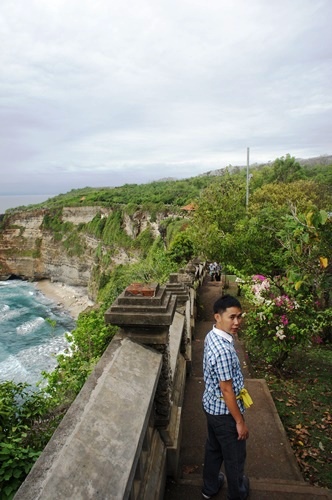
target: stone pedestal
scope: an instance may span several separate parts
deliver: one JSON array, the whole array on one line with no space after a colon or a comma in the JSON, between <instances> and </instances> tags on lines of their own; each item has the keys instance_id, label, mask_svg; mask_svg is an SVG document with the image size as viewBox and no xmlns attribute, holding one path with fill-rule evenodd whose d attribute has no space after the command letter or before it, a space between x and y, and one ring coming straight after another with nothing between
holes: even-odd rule
<instances>
[{"instance_id":1,"label":"stone pedestal","mask_svg":"<svg viewBox=\"0 0 332 500\"><path fill-rule=\"evenodd\" d=\"M189 290L187 285L181 280L181 276L177 273L173 273L171 274L170 275L170 279L168 283L166 283L166 290L177 296L177 306L184 306L189 299Z\"/></svg>"},{"instance_id":2,"label":"stone pedestal","mask_svg":"<svg viewBox=\"0 0 332 500\"><path fill-rule=\"evenodd\" d=\"M162 368L155 399L155 422L157 426L167 426L169 422L171 405L172 379L170 360L169 335L169 329L175 313L177 298L164 288L156 284L147 284L133 283L119 296L105 314L105 323L117 325L121 327L119 334L132 340L151 347L162 354L163 360Z\"/></svg>"},{"instance_id":3,"label":"stone pedestal","mask_svg":"<svg viewBox=\"0 0 332 500\"><path fill-rule=\"evenodd\" d=\"M186 316L186 304L188 303L190 296L189 287L180 279L184 276L179 275L179 273L170 273L170 279L168 283L166 283L166 290L170 292L177 297L177 310ZM186 334L187 328L186 326L183 330L181 346L181 353L185 356L186 352L188 339Z\"/></svg>"}]
</instances>

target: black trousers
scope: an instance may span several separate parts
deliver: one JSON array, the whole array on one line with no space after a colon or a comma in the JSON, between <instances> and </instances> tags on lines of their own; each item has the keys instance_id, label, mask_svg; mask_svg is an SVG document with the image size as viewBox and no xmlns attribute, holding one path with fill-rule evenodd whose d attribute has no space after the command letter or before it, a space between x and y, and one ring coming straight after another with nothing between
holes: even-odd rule
<instances>
[{"instance_id":1,"label":"black trousers","mask_svg":"<svg viewBox=\"0 0 332 500\"><path fill-rule=\"evenodd\" d=\"M205 449L205 456L203 472L204 492L210 495L216 494L219 486L218 477L222 463L224 465L228 488L228 500L243 500L248 496L247 486L244 480L244 469L246 457L246 440L238 440L238 435L234 418L230 415L212 415L205 412L207 420L208 434Z\"/></svg>"}]
</instances>

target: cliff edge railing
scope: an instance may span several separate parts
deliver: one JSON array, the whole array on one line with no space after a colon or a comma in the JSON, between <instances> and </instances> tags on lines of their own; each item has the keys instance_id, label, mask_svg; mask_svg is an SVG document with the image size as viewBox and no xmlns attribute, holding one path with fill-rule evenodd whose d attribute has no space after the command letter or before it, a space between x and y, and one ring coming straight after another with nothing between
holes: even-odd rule
<instances>
[{"instance_id":1,"label":"cliff edge railing","mask_svg":"<svg viewBox=\"0 0 332 500\"><path fill-rule=\"evenodd\" d=\"M196 317L196 284L201 284L204 276L204 264L198 264L178 274L170 274L170 281L165 286L132 284L119 296L105 315L105 322L120 326L119 332L113 339L46 447L15 496L15 500L96 499L163 499L167 475L176 478L178 473L181 436L181 414L186 378L191 366L191 343Z\"/></svg>"}]
</instances>

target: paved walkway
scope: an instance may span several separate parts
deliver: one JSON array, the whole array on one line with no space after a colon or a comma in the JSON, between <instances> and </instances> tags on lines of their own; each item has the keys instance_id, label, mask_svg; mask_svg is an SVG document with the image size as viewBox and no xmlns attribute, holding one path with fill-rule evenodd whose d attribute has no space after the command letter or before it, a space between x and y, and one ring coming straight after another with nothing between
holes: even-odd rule
<instances>
[{"instance_id":1,"label":"paved walkway","mask_svg":"<svg viewBox=\"0 0 332 500\"><path fill-rule=\"evenodd\" d=\"M246 411L246 420L249 428L250 436L247 445L247 462L246 473L249 477L251 487L250 500L332 500L332 491L309 486L303 479L272 399L265 380L252 378L249 363L241 341L237 340L236 345L247 387L254 402L253 406ZM206 428L205 418L201 405L203 386L202 361L204 337L211 328L213 321L212 305L221 293L220 282L210 282L207 277L199 291L199 314L192 346L192 373L187 380L184 403L182 411L182 435L180 455L180 467L178 481L168 480L166 486L164 500L196 500L201 499L202 474ZM226 500L228 488L224 487L214 499L219 500Z\"/></svg>"}]
</instances>

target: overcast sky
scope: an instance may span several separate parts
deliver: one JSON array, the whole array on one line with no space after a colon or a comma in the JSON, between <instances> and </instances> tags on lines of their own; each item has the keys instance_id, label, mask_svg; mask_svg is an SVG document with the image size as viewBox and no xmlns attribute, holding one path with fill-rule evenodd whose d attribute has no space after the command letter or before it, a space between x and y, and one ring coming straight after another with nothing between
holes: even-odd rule
<instances>
[{"instance_id":1,"label":"overcast sky","mask_svg":"<svg viewBox=\"0 0 332 500\"><path fill-rule=\"evenodd\" d=\"M250 146L250 163L265 162L287 154L304 158L332 153L332 0L0 0L0 61L1 65L0 94L1 103L0 194L55 194L86 186L117 186L126 183L143 183L167 177L185 178L228 165L246 165L246 149Z\"/></svg>"}]
</instances>

